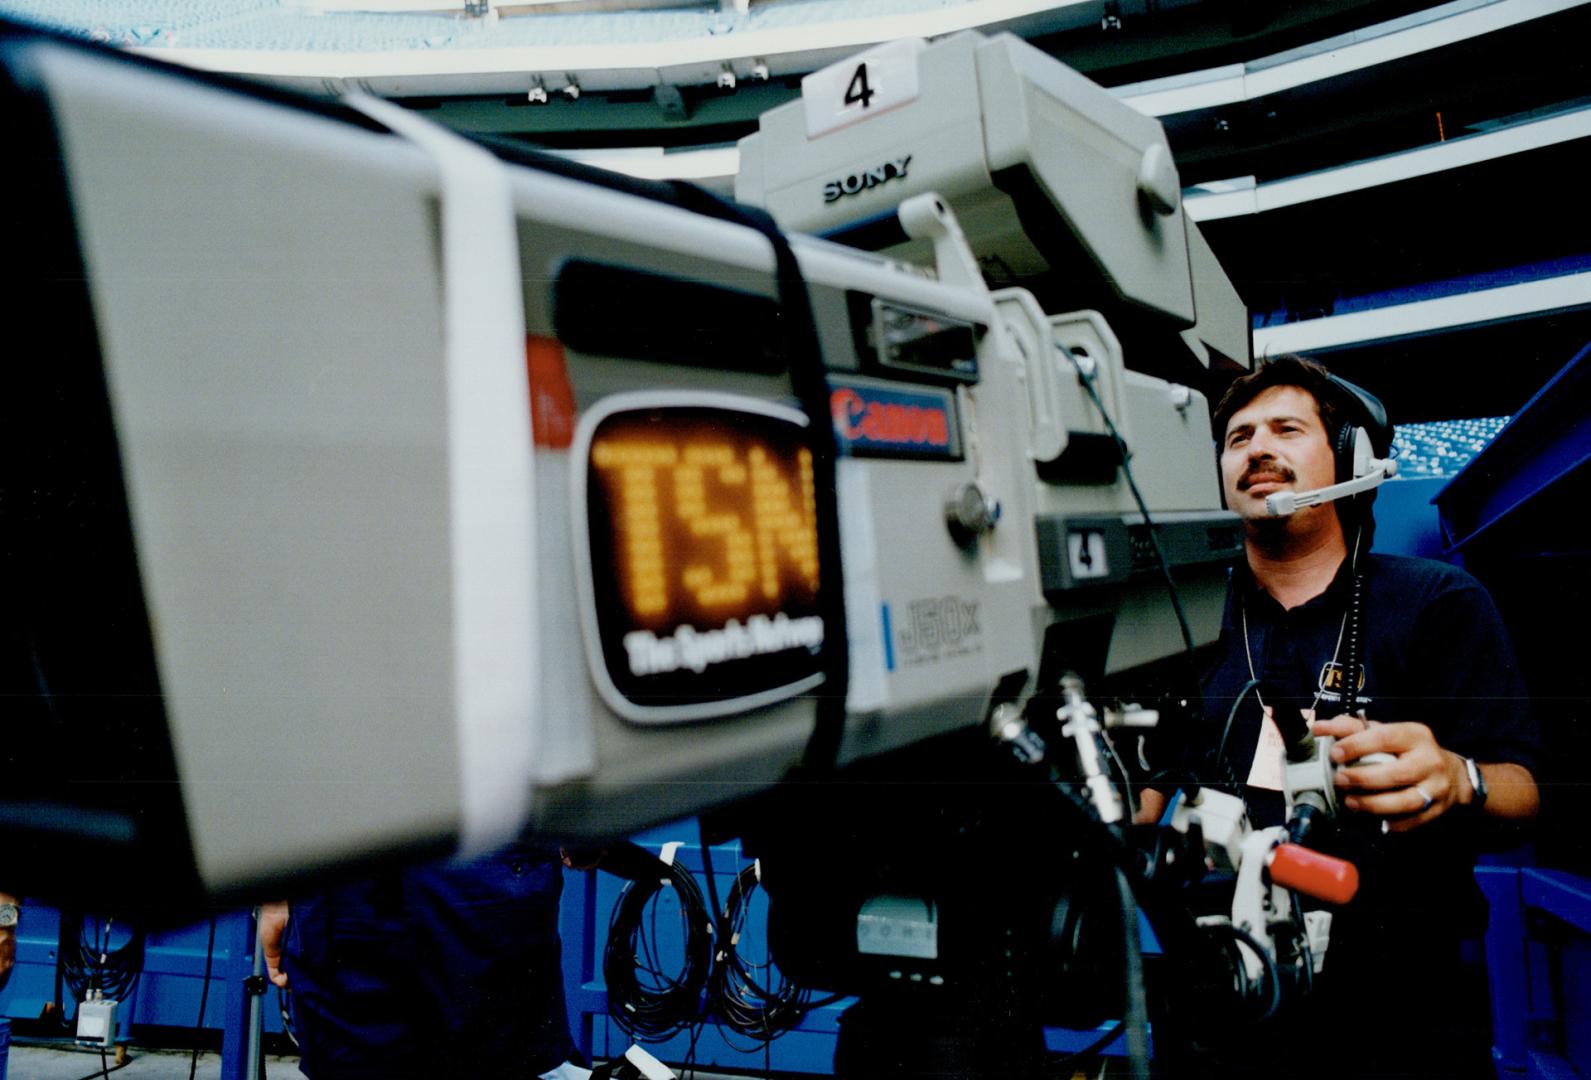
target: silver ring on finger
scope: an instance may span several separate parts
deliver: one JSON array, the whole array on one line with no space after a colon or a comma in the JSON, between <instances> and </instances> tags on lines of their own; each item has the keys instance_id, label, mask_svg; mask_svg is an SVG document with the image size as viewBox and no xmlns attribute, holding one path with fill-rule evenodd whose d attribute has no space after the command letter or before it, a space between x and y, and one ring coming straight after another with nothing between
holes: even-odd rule
<instances>
[{"instance_id":1,"label":"silver ring on finger","mask_svg":"<svg viewBox=\"0 0 1591 1080\"><path fill-rule=\"evenodd\" d=\"M1416 785L1414 790L1419 793L1423 800L1423 804L1419 812L1423 813L1428 810L1434 803L1434 799L1422 786Z\"/></svg>"}]
</instances>

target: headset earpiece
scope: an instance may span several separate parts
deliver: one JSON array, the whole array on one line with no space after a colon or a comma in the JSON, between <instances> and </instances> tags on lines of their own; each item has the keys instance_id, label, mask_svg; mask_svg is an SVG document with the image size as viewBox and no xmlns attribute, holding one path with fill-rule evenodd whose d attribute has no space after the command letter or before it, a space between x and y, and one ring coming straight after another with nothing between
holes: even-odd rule
<instances>
[{"instance_id":1,"label":"headset earpiece","mask_svg":"<svg viewBox=\"0 0 1591 1080\"><path fill-rule=\"evenodd\" d=\"M1341 483L1354 478L1354 452L1358 439L1358 435L1363 429L1350 422L1339 424L1333 446L1335 466L1335 476L1334 483Z\"/></svg>"},{"instance_id":2,"label":"headset earpiece","mask_svg":"<svg viewBox=\"0 0 1591 1080\"><path fill-rule=\"evenodd\" d=\"M1338 391L1341 419L1333 446L1337 483L1347 482L1369 473L1371 459L1389 457L1391 450L1393 429L1384 406L1379 399L1362 388L1335 375L1328 375L1329 379ZM1362 540L1367 548L1374 534L1374 521L1370 510L1376 496L1373 492L1357 495L1338 503L1338 512L1345 529L1351 530L1357 525L1352 542L1356 547Z\"/></svg>"},{"instance_id":3,"label":"headset earpiece","mask_svg":"<svg viewBox=\"0 0 1591 1080\"><path fill-rule=\"evenodd\" d=\"M1386 457L1391 451L1392 431L1384 405L1373 394L1346 380L1332 374L1329 379L1339 392L1342 417L1333 444L1336 469L1336 482L1341 483L1354 479L1368 471L1368 461L1375 457ZM1364 447L1361 451L1361 436Z\"/></svg>"}]
</instances>

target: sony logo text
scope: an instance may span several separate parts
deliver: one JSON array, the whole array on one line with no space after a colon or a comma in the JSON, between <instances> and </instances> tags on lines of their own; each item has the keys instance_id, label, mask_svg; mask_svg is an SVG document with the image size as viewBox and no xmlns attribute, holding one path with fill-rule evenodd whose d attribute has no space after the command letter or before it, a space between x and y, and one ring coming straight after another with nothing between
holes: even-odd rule
<instances>
[{"instance_id":1,"label":"sony logo text","mask_svg":"<svg viewBox=\"0 0 1591 1080\"><path fill-rule=\"evenodd\" d=\"M912 158L908 155L873 167L861 172L851 173L837 180L828 181L824 186L824 202L832 203L844 196L857 194L892 180L905 178Z\"/></svg>"}]
</instances>

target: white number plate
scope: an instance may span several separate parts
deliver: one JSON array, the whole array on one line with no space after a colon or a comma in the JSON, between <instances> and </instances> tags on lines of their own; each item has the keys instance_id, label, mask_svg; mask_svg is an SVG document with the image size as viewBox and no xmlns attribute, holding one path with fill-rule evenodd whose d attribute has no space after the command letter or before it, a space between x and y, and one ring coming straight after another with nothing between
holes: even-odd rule
<instances>
[{"instance_id":1,"label":"white number plate","mask_svg":"<svg viewBox=\"0 0 1591 1080\"><path fill-rule=\"evenodd\" d=\"M926 43L918 39L906 39L885 44L806 76L801 83L808 139L818 137L914 100L919 97L918 55Z\"/></svg>"}]
</instances>

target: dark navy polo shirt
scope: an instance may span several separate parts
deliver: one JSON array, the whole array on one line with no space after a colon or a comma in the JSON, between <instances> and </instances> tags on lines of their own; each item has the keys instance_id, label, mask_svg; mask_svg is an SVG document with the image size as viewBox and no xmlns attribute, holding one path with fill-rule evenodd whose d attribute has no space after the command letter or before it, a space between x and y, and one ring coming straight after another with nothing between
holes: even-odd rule
<instances>
[{"instance_id":1,"label":"dark navy polo shirt","mask_svg":"<svg viewBox=\"0 0 1591 1080\"><path fill-rule=\"evenodd\" d=\"M1361 559L1364 574L1359 705L1365 717L1382 722L1417 721L1429 725L1441 747L1483 762L1511 762L1535 771L1538 739L1520 672L1495 605L1480 583L1459 568L1431 560L1375 554ZM1318 698L1320 719L1340 715L1347 645L1342 627L1353 585L1346 562L1324 594L1287 611L1255 584L1245 564L1235 571L1215 660L1204 679L1204 726L1188 762L1207 784L1231 778L1242 786L1249 777L1263 721L1260 702L1251 690L1236 707L1222 762L1213 761L1224 723L1250 677L1249 655L1268 704L1307 709ZM1485 910L1471 873L1479 837L1475 815L1457 809L1408 834L1382 835L1376 818L1344 813L1332 850L1359 865L1362 891L1353 906L1437 923L1470 934L1484 925ZM1246 786L1251 818L1257 827L1280 823L1283 805L1281 793ZM1247 653L1242 625L1247 612Z\"/></svg>"}]
</instances>

